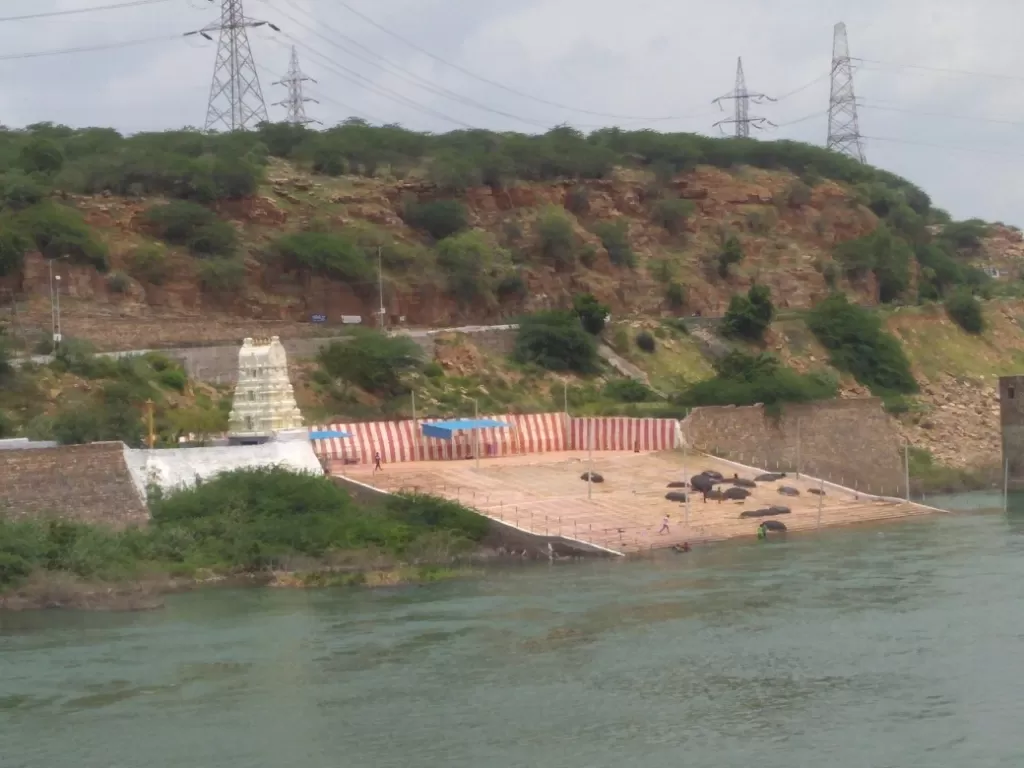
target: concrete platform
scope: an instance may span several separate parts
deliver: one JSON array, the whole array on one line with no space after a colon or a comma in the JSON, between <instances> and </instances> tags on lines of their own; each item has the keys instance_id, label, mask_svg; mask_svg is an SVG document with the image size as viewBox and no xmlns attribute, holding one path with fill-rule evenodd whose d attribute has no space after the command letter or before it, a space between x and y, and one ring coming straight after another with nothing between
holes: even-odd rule
<instances>
[{"instance_id":1,"label":"concrete platform","mask_svg":"<svg viewBox=\"0 0 1024 768\"><path fill-rule=\"evenodd\" d=\"M913 503L877 500L826 485L823 498L808 491L821 488L819 481L790 475L781 481L759 483L746 501L703 502L698 494L686 505L664 499L669 481L685 480L703 470L715 470L728 477L754 478L761 470L741 470L729 462L701 455L684 458L681 452L639 454L630 452L595 452L592 469L604 476L605 482L592 485L589 500L587 482L579 478L587 469L586 451L482 459L478 470L474 461L386 464L381 472L354 466L345 475L387 491L427 493L459 501L487 515L534 533L563 535L628 554L687 541L692 543L755 535L761 519L779 519L793 532L825 526L845 525L932 513L934 509ZM772 518L739 518L741 512L774 505L788 506L792 512ZM790 498L777 492L781 484L797 488L801 495ZM658 534L665 514L670 515L670 533Z\"/></svg>"}]
</instances>

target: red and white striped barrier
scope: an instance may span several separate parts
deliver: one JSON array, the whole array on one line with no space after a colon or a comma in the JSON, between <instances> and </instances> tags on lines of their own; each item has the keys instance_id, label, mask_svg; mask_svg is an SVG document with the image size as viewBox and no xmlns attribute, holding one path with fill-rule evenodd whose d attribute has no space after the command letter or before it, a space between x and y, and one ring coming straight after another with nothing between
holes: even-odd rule
<instances>
[{"instance_id":1,"label":"red and white striped barrier","mask_svg":"<svg viewBox=\"0 0 1024 768\"><path fill-rule=\"evenodd\" d=\"M459 433L451 441L423 436L417 422L403 420L388 422L338 423L314 427L314 431L341 431L351 434L350 438L332 438L313 441L314 450L319 458L362 464L372 463L374 455L378 450L384 463L465 459L474 456L473 442L476 438L472 432ZM492 457L568 450L565 413L545 413L540 414L499 415L486 417L510 424L510 428L485 428L478 431L482 457ZM438 422L444 419L423 419L419 423Z\"/></svg>"},{"instance_id":2,"label":"red and white striped barrier","mask_svg":"<svg viewBox=\"0 0 1024 768\"><path fill-rule=\"evenodd\" d=\"M593 428L593 449L600 451L662 451L671 450L677 447L678 422L673 419L664 419L621 417L591 417L587 418L573 418L571 424L570 445L573 450L586 450L588 446L588 430Z\"/></svg>"}]
</instances>

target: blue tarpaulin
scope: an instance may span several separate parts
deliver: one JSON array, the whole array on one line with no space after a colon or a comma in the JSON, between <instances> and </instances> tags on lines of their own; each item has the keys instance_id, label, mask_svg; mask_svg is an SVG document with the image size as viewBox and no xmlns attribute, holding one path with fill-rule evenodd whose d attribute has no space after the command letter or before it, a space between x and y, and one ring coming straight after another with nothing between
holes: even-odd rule
<instances>
[{"instance_id":1,"label":"blue tarpaulin","mask_svg":"<svg viewBox=\"0 0 1024 768\"><path fill-rule=\"evenodd\" d=\"M422 434L427 437L431 437L446 440L451 440L456 432L488 428L510 428L510 424L490 419L466 419L422 424Z\"/></svg>"},{"instance_id":2,"label":"blue tarpaulin","mask_svg":"<svg viewBox=\"0 0 1024 768\"><path fill-rule=\"evenodd\" d=\"M351 434L343 431L311 431L309 435L309 440L322 440L336 438L347 438L351 437Z\"/></svg>"}]
</instances>

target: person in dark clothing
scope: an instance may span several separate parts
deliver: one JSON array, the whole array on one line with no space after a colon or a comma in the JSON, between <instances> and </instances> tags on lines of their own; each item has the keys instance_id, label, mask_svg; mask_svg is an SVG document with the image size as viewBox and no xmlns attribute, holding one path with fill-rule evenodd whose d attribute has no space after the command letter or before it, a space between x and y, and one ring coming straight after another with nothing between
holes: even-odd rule
<instances>
[{"instance_id":1,"label":"person in dark clothing","mask_svg":"<svg viewBox=\"0 0 1024 768\"><path fill-rule=\"evenodd\" d=\"M374 469L374 473L378 470L382 470L381 459L381 455L379 451L376 451L374 457L374 463L375 461Z\"/></svg>"}]
</instances>

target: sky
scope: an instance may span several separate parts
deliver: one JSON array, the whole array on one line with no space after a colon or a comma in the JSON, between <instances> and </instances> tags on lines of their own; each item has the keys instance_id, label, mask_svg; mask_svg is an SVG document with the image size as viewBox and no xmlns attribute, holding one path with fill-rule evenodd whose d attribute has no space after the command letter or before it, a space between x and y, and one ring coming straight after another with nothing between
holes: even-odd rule
<instances>
[{"instance_id":1,"label":"sky","mask_svg":"<svg viewBox=\"0 0 1024 768\"><path fill-rule=\"evenodd\" d=\"M296 45L304 73L318 82L307 84L308 114L330 126L350 116L437 132L468 127L535 132L563 123L587 131L610 125L721 135L714 123L732 116L711 102L733 90L737 58L742 56L748 90L778 99L750 105L750 114L774 122L755 136L826 144L833 32L836 22L846 23L866 160L915 182L956 218L977 217L1024 227L1024 49L1017 40L1024 23L1024 3L1014 0L719 0L263 0L244 0L246 17L274 24L249 30L250 41L271 119L284 119L284 87L272 84L286 73L291 45ZM111 126L125 133L203 125L217 43L187 33L219 22L221 0L144 0L133 6L37 18L11 18L125 3L131 0L0 0L0 122L12 128L45 121L76 126ZM48 55L35 55L125 42L126 47Z\"/></svg>"}]
</instances>

